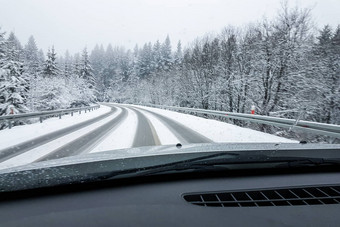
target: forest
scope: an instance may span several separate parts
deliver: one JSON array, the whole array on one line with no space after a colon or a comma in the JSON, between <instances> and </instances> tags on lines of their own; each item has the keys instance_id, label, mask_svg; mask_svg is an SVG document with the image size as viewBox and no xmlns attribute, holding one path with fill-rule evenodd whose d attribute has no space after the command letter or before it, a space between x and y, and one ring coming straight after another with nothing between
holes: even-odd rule
<instances>
[{"instance_id":1,"label":"forest","mask_svg":"<svg viewBox=\"0 0 340 227\"><path fill-rule=\"evenodd\" d=\"M72 54L58 54L52 45L46 54L39 48L33 36L23 46L13 32L7 33L0 29L0 116L5 115L82 106L97 102L108 101L123 103L170 105L245 113L249 113L252 105L256 107L256 114L306 120L340 125L340 25L335 28L326 25L317 29L312 19L311 9L291 8L284 4L274 19L266 19L241 27L227 26L220 32L199 37L183 48L180 41L172 43L168 35L164 40L137 46L132 50L110 44L105 48L100 44L95 46L93 50L84 49L81 53ZM6 122L0 128L7 128Z\"/></svg>"}]
</instances>

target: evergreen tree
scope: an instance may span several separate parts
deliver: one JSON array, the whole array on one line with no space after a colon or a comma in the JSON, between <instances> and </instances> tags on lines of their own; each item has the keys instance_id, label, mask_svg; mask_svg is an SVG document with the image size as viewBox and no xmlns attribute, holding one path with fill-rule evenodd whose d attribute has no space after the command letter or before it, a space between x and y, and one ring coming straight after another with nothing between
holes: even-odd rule
<instances>
[{"instance_id":1,"label":"evergreen tree","mask_svg":"<svg viewBox=\"0 0 340 227\"><path fill-rule=\"evenodd\" d=\"M168 35L165 40L163 44L162 43L161 51L161 55L162 57L161 62L162 70L165 71L169 71L173 63L172 56L171 45L169 35Z\"/></svg>"},{"instance_id":2,"label":"evergreen tree","mask_svg":"<svg viewBox=\"0 0 340 227\"><path fill-rule=\"evenodd\" d=\"M88 97L89 102L93 102L96 101L97 92L96 89L96 83L95 78L93 73L93 69L90 62L88 54L86 47L83 51L80 67L80 77L86 81L86 85L87 89L83 90L83 94Z\"/></svg>"},{"instance_id":3,"label":"evergreen tree","mask_svg":"<svg viewBox=\"0 0 340 227\"><path fill-rule=\"evenodd\" d=\"M88 84L88 88L91 89L95 89L95 80L93 72L93 69L90 62L88 54L86 47L83 51L81 63L80 74L82 78L86 80Z\"/></svg>"},{"instance_id":4,"label":"evergreen tree","mask_svg":"<svg viewBox=\"0 0 340 227\"><path fill-rule=\"evenodd\" d=\"M137 65L137 75L142 79L148 78L151 74L152 72L152 47L151 43L147 43L149 44L144 44L143 49L139 51L139 55Z\"/></svg>"},{"instance_id":5,"label":"evergreen tree","mask_svg":"<svg viewBox=\"0 0 340 227\"><path fill-rule=\"evenodd\" d=\"M323 29L320 32L320 36L318 37L317 38L319 42L320 45L325 45L330 43L331 42L332 34L333 36L332 31L332 30L330 26L329 25L325 25Z\"/></svg>"},{"instance_id":6,"label":"evergreen tree","mask_svg":"<svg viewBox=\"0 0 340 227\"><path fill-rule=\"evenodd\" d=\"M75 54L73 58L72 69L72 75L73 75L79 78L81 77L81 69L80 56L77 52L77 54Z\"/></svg>"},{"instance_id":7,"label":"evergreen tree","mask_svg":"<svg viewBox=\"0 0 340 227\"><path fill-rule=\"evenodd\" d=\"M11 55L13 55L10 57L17 61L22 61L23 59L23 50L22 46L20 42L15 35L14 32L11 32L7 40L8 49L15 50Z\"/></svg>"},{"instance_id":8,"label":"evergreen tree","mask_svg":"<svg viewBox=\"0 0 340 227\"><path fill-rule=\"evenodd\" d=\"M107 47L104 58L103 66L102 71L103 82L106 89L107 88L110 86L110 81L117 76L118 60L116 55L114 52L111 44L110 43Z\"/></svg>"},{"instance_id":9,"label":"evergreen tree","mask_svg":"<svg viewBox=\"0 0 340 227\"><path fill-rule=\"evenodd\" d=\"M36 76L39 71L40 65L38 50L35 40L33 36L30 36L30 37L27 44L25 46L24 51L24 55L26 70L31 74Z\"/></svg>"},{"instance_id":10,"label":"evergreen tree","mask_svg":"<svg viewBox=\"0 0 340 227\"><path fill-rule=\"evenodd\" d=\"M40 65L43 65L45 61L45 55L42 49L40 49L38 53L38 60Z\"/></svg>"},{"instance_id":11,"label":"evergreen tree","mask_svg":"<svg viewBox=\"0 0 340 227\"><path fill-rule=\"evenodd\" d=\"M7 83L7 70L4 69L4 68L6 64L5 59L7 51L7 45L6 41L4 37L5 36L5 32L1 32L0 30L0 88L5 87L5 83ZM0 93L0 112L2 112L4 107L4 104L7 99L7 97L5 93Z\"/></svg>"},{"instance_id":12,"label":"evergreen tree","mask_svg":"<svg viewBox=\"0 0 340 227\"><path fill-rule=\"evenodd\" d=\"M53 46L52 45L52 49L47 51L47 58L44 65L43 74L45 77L49 77L50 78L58 76L58 75L60 72L60 71L57 65L57 59L55 51Z\"/></svg>"},{"instance_id":13,"label":"evergreen tree","mask_svg":"<svg viewBox=\"0 0 340 227\"><path fill-rule=\"evenodd\" d=\"M177 65L181 63L183 58L182 48L181 41L178 41L177 46L176 53L175 51L174 58L174 63Z\"/></svg>"},{"instance_id":14,"label":"evergreen tree","mask_svg":"<svg viewBox=\"0 0 340 227\"><path fill-rule=\"evenodd\" d=\"M65 78L66 79L70 77L72 73L72 58L69 53L68 50L65 52L65 56L63 64L64 64L63 74Z\"/></svg>"},{"instance_id":15,"label":"evergreen tree","mask_svg":"<svg viewBox=\"0 0 340 227\"><path fill-rule=\"evenodd\" d=\"M0 116L3 115L22 113L28 112L28 108L26 106L26 96L27 81L24 74L23 64L19 61L18 56L21 56L18 52L17 46L13 45L13 43L7 44L11 41L4 42L3 37L3 33L0 33L0 53L4 53L0 59ZM2 129L8 125L5 123L0 126ZM15 122L15 124L20 124L23 122ZM8 46L3 49L5 45L4 44Z\"/></svg>"},{"instance_id":16,"label":"evergreen tree","mask_svg":"<svg viewBox=\"0 0 340 227\"><path fill-rule=\"evenodd\" d=\"M157 72L162 69L162 58L161 45L159 41L160 40L157 40L153 47L152 54L152 68Z\"/></svg>"}]
</instances>

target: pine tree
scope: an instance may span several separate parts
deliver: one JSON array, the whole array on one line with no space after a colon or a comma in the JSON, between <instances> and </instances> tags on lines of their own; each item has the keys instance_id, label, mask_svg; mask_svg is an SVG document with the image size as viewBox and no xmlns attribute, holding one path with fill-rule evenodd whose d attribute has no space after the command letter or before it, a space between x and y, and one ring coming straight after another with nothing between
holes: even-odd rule
<instances>
[{"instance_id":1,"label":"pine tree","mask_svg":"<svg viewBox=\"0 0 340 227\"><path fill-rule=\"evenodd\" d=\"M38 52L39 54L38 49L35 40L33 36L30 36L28 42L25 46L24 51L24 68L26 73L25 74L28 78L27 77L28 82L27 93L27 100L28 106L31 111L36 111L35 104L37 102L36 97L36 89L37 91L36 82L37 80L42 68L42 63L39 59Z\"/></svg>"},{"instance_id":2,"label":"pine tree","mask_svg":"<svg viewBox=\"0 0 340 227\"><path fill-rule=\"evenodd\" d=\"M114 52L111 44L110 43L107 47L104 57L102 72L103 81L105 88L108 88L110 85L110 81L117 76L116 73L117 75L118 62L116 54Z\"/></svg>"},{"instance_id":3,"label":"pine tree","mask_svg":"<svg viewBox=\"0 0 340 227\"><path fill-rule=\"evenodd\" d=\"M0 52L2 56L0 58L0 116L3 115L22 113L24 113L28 111L26 104L27 81L24 75L24 68L22 62L19 61L18 56L20 56L19 51L16 46L12 43L8 44L9 41L4 41L3 37L3 33L0 33ZM7 127L6 123L0 126L2 128ZM15 122L15 124L20 124L23 122Z\"/></svg>"},{"instance_id":4,"label":"pine tree","mask_svg":"<svg viewBox=\"0 0 340 227\"><path fill-rule=\"evenodd\" d=\"M95 78L93 73L93 69L90 62L88 54L86 47L83 51L80 67L80 77L86 81L87 89L84 91L87 95L90 101L90 102L94 102L96 99L97 92L96 89L96 83Z\"/></svg>"},{"instance_id":5,"label":"pine tree","mask_svg":"<svg viewBox=\"0 0 340 227\"><path fill-rule=\"evenodd\" d=\"M88 84L88 88L91 89L95 89L95 80L93 72L93 69L90 62L88 54L86 47L83 51L81 63L80 73L81 77L85 79L86 80Z\"/></svg>"},{"instance_id":6,"label":"pine tree","mask_svg":"<svg viewBox=\"0 0 340 227\"><path fill-rule=\"evenodd\" d=\"M6 41L4 37L5 36L5 32L1 32L0 30L0 88L5 87L7 82L7 70L4 69L4 68L6 64L5 59L7 51L7 45ZM5 102L7 99L7 95L4 93L0 93L0 112L2 112L4 107ZM1 128L1 124L0 126Z\"/></svg>"},{"instance_id":7,"label":"pine tree","mask_svg":"<svg viewBox=\"0 0 340 227\"><path fill-rule=\"evenodd\" d=\"M38 60L40 65L43 65L45 61L45 55L42 49L41 48L38 52Z\"/></svg>"},{"instance_id":8,"label":"pine tree","mask_svg":"<svg viewBox=\"0 0 340 227\"><path fill-rule=\"evenodd\" d=\"M174 62L176 65L181 64L183 57L182 48L181 41L178 41L177 46L176 53L175 51L174 58Z\"/></svg>"},{"instance_id":9,"label":"pine tree","mask_svg":"<svg viewBox=\"0 0 340 227\"><path fill-rule=\"evenodd\" d=\"M64 63L64 67L63 74L65 78L69 78L71 76L72 72L72 57L70 55L68 50L66 50L65 54Z\"/></svg>"},{"instance_id":10,"label":"pine tree","mask_svg":"<svg viewBox=\"0 0 340 227\"><path fill-rule=\"evenodd\" d=\"M16 50L11 54L13 55L12 58L17 61L22 61L23 59L23 50L22 46L20 42L15 35L14 32L11 32L7 40L8 49L11 49Z\"/></svg>"},{"instance_id":11,"label":"pine tree","mask_svg":"<svg viewBox=\"0 0 340 227\"><path fill-rule=\"evenodd\" d=\"M329 25L325 25L323 29L320 32L320 36L316 38L319 40L319 44L321 45L325 45L330 43L331 42L332 34L333 36L332 31L332 30L330 26Z\"/></svg>"},{"instance_id":12,"label":"pine tree","mask_svg":"<svg viewBox=\"0 0 340 227\"><path fill-rule=\"evenodd\" d=\"M160 40L157 40L153 47L152 54L152 68L157 72L162 69L162 58L161 45L159 41Z\"/></svg>"},{"instance_id":13,"label":"pine tree","mask_svg":"<svg viewBox=\"0 0 340 227\"><path fill-rule=\"evenodd\" d=\"M36 77L36 76L39 72L40 68L39 56L38 55L38 49L35 40L33 36L30 36L30 37L27 44L25 46L24 51L25 67L27 71L28 72Z\"/></svg>"},{"instance_id":14,"label":"pine tree","mask_svg":"<svg viewBox=\"0 0 340 227\"><path fill-rule=\"evenodd\" d=\"M170 70L173 63L172 57L171 46L169 35L168 35L165 40L163 44L162 43L161 51L162 61L161 59L162 70L167 71L169 71Z\"/></svg>"},{"instance_id":15,"label":"pine tree","mask_svg":"<svg viewBox=\"0 0 340 227\"><path fill-rule=\"evenodd\" d=\"M136 69L137 69L137 75L142 79L148 78L151 75L152 71L152 47L151 43L147 43L149 44L144 44L143 49L142 48L139 52Z\"/></svg>"},{"instance_id":16,"label":"pine tree","mask_svg":"<svg viewBox=\"0 0 340 227\"><path fill-rule=\"evenodd\" d=\"M52 49L47 51L47 58L44 65L43 74L46 77L52 78L58 76L60 72L60 71L57 65L57 59L55 51L53 46L52 45Z\"/></svg>"}]
</instances>

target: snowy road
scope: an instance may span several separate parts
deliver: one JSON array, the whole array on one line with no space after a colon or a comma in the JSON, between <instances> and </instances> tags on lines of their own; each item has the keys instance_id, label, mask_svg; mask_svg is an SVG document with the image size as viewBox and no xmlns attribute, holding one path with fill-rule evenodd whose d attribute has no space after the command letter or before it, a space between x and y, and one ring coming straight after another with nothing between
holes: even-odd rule
<instances>
[{"instance_id":1,"label":"snowy road","mask_svg":"<svg viewBox=\"0 0 340 227\"><path fill-rule=\"evenodd\" d=\"M0 131L0 136L5 142L8 141L9 147L1 143L0 152L0 169L36 162L95 152L125 148L145 146L150 146L183 143L181 144L198 143L225 142L295 142L290 140L216 121L174 112L146 107L131 105L105 104L98 113L84 114L80 120L73 122L69 119L62 119L55 122L46 128L47 133L43 135L41 127L45 124L35 124L16 127L17 135L21 135L20 140L16 143L8 137L14 136L13 129ZM26 132L29 131L34 134L36 129L37 134L36 138ZM55 127L58 123L64 127ZM27 139L24 138L24 133L27 134Z\"/></svg>"}]
</instances>

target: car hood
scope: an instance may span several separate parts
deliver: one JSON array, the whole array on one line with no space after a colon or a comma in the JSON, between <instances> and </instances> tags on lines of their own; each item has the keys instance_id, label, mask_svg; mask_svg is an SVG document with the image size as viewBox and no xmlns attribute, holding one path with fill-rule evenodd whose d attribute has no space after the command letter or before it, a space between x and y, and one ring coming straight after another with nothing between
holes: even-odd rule
<instances>
[{"instance_id":1,"label":"car hood","mask_svg":"<svg viewBox=\"0 0 340 227\"><path fill-rule=\"evenodd\" d=\"M48 168L66 165L70 165L84 163L89 163L97 161L102 161L135 158L149 156L177 154L209 152L228 151L247 151L270 150L299 150L301 151L311 149L315 150L319 149L340 147L339 145L321 144L309 144L287 143L199 143L195 144L179 144L179 146L173 145L151 146L139 147L114 150L110 150L93 153L82 154L73 156L28 164L20 166L3 169L0 170L0 174L25 170L30 170L40 168Z\"/></svg>"},{"instance_id":2,"label":"car hood","mask_svg":"<svg viewBox=\"0 0 340 227\"><path fill-rule=\"evenodd\" d=\"M58 159L34 163L26 165L0 170L0 191L17 190L33 188L38 185L39 187L73 183L74 182L80 182L103 173L113 171L122 171L131 169L135 169L181 161L202 156L202 155L219 152L263 152L267 155L319 157L322 151L322 158L339 158L340 149L340 145L320 144L277 143L208 143L206 144L189 144L181 146L171 145L143 147L105 151L96 153L84 154Z\"/></svg>"}]
</instances>

